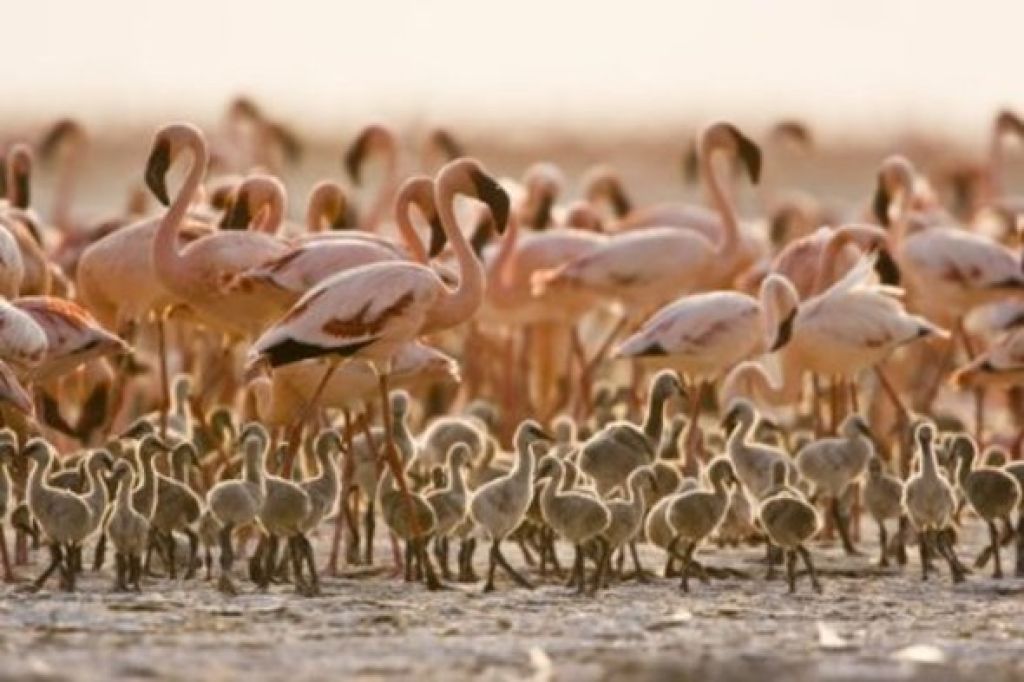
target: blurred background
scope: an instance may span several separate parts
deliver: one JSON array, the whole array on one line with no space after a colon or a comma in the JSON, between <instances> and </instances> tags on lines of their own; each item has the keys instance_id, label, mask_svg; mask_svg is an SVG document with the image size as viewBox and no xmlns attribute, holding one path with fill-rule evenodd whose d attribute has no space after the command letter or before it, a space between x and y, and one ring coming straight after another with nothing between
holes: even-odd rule
<instances>
[{"instance_id":1,"label":"blurred background","mask_svg":"<svg viewBox=\"0 0 1024 682\"><path fill-rule=\"evenodd\" d=\"M339 154L361 126L373 121L394 125L409 139L438 124L457 132L467 149L512 174L539 157L558 159L570 174L596 161L615 161L627 176L633 170L657 171L637 191L639 199L679 190L678 159L697 125L712 118L728 117L756 136L782 117L796 117L810 124L819 154L842 149L864 156L863 164L844 164L841 179L820 177L821 163L795 158L776 164L777 181L827 188L852 200L865 192L880 155L895 147L928 149L936 139L972 154L982 152L994 113L999 107L1024 108L1024 92L1018 72L1020 28L1024 23L1024 3L1012 1L870 0L823 2L819 0L752 0L595 2L591 0L520 0L500 3L477 0L399 0L263 3L241 0L152 2L95 0L85 3L38 0L5 6L4 97L0 99L5 141L34 138L57 117L74 116L91 132L92 159L124 142L126 174L135 173L154 125L178 117L216 126L230 98L245 93L269 115L291 126L310 150L296 180L302 190L313 176L339 172ZM83 204L105 203L102 187L80 190ZM41 169L41 192L47 192L46 168Z\"/></svg>"}]
</instances>

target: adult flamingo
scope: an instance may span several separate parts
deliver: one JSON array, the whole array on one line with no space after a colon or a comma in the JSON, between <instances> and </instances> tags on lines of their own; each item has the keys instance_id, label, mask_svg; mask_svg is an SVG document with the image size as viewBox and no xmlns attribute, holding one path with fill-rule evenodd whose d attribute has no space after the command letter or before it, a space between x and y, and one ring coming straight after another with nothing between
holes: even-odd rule
<instances>
[{"instance_id":1,"label":"adult flamingo","mask_svg":"<svg viewBox=\"0 0 1024 682\"><path fill-rule=\"evenodd\" d=\"M347 231L330 233L322 238L301 241L279 256L237 275L228 286L228 290L240 290L263 303L261 310L249 312L260 316L253 322L258 326L264 327L277 320L309 289L329 277L351 269L372 263L408 259L426 266L430 256L436 255L444 243L443 235L438 238L439 224L433 231L430 254L425 249L412 224L409 213L415 205L432 225L437 224L437 214L433 194L433 181L425 177L413 177L404 183L396 196L395 217L406 248L375 235Z\"/></svg>"},{"instance_id":2,"label":"adult flamingo","mask_svg":"<svg viewBox=\"0 0 1024 682\"><path fill-rule=\"evenodd\" d=\"M199 189L206 172L209 156L205 138L199 129L189 124L171 124L162 128L155 137L146 167L145 179L150 190L168 209L161 219L152 243L152 261L158 280L174 296L185 301L201 322L212 329L236 336L253 338L260 333L262 318L258 313L264 306L261 300L242 291L228 289L227 284L239 273L283 254L287 249L285 244L271 235L256 231L220 231L179 248L178 232L189 206ZM191 163L186 179L172 202L166 186L166 173L183 152L189 152Z\"/></svg>"},{"instance_id":3,"label":"adult flamingo","mask_svg":"<svg viewBox=\"0 0 1024 682\"><path fill-rule=\"evenodd\" d=\"M384 173L375 197L368 209L362 212L361 228L370 232L376 231L386 216L392 203L395 191L398 185L398 144L393 131L388 127L377 124L372 124L365 127L346 150L343 160L346 171L355 185L359 186L363 179L363 167L367 159L377 155L383 159Z\"/></svg>"},{"instance_id":4,"label":"adult flamingo","mask_svg":"<svg viewBox=\"0 0 1024 682\"><path fill-rule=\"evenodd\" d=\"M938 364L935 388L947 370L955 350L955 339L961 340L970 359L975 354L963 326L963 318L976 307L1004 300L1009 295L1024 296L1024 274L1016 253L994 240L947 223L923 222L913 207L915 168L906 158L895 155L885 159L880 169L874 206L878 220L892 229L893 251L902 273L912 308L953 331L945 356ZM982 439L984 424L984 399L982 391L977 391L975 407L976 436Z\"/></svg>"},{"instance_id":5,"label":"adult flamingo","mask_svg":"<svg viewBox=\"0 0 1024 682\"><path fill-rule=\"evenodd\" d=\"M453 204L458 193L474 197L487 204L500 231L504 230L509 210L508 196L474 159L462 159L447 164L438 175L435 188L436 202L442 225L454 251L459 268L459 284L451 290L433 270L419 263L396 261L371 264L332 276L307 292L280 321L258 338L249 351L248 365L267 364L277 367L320 356L332 359L312 400L313 405L339 362L355 358L368 360L378 372L382 411L388 436L385 452L389 466L404 489L405 482L394 441L388 405L388 378L394 357L401 347L422 335L454 327L472 318L484 298L484 270L457 224Z\"/></svg>"},{"instance_id":6,"label":"adult flamingo","mask_svg":"<svg viewBox=\"0 0 1024 682\"><path fill-rule=\"evenodd\" d=\"M575 292L587 301L611 300L619 302L634 318L685 292L728 288L736 274L751 263L735 211L721 186L719 178L712 171L712 157L720 151L741 159L754 183L759 179L761 164L760 150L733 125L719 121L702 131L699 143L700 157L711 194L724 226L722 239L716 244L696 231L669 227L654 227L629 231L610 238L604 245L552 272L537 274L535 292L539 294L549 289L564 289Z\"/></svg>"}]
</instances>

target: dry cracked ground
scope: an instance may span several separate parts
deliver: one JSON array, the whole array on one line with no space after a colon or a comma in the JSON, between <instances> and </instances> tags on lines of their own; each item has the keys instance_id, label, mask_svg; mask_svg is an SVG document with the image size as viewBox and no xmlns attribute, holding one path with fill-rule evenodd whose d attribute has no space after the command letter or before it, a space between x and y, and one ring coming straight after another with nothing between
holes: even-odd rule
<instances>
[{"instance_id":1,"label":"dry cracked ground","mask_svg":"<svg viewBox=\"0 0 1024 682\"><path fill-rule=\"evenodd\" d=\"M997 582L978 570L964 584L952 587L945 572L922 584L914 556L906 570L874 569L869 556L846 559L836 547L814 547L825 581L824 595L814 594L802 580L796 596L787 595L784 581L765 582L759 548L713 550L702 556L705 563L740 568L751 577L692 584L690 594L682 594L675 580L617 584L594 599L580 598L553 582L527 592L502 582L498 593L481 595L479 585L457 585L435 593L391 579L385 572L354 569L344 577L324 579L324 596L308 600L294 595L286 584L259 595L248 586L237 598L222 597L209 582L149 580L142 595L112 594L109 573L88 574L75 595L46 591L34 595L6 585L0 605L0 679L69 680L150 679L187 680L456 679L668 680L809 679L992 680L1024 678L1024 580L1007 578ZM983 538L974 521L958 546L961 557L974 557ZM641 554L650 568L660 565L660 558L654 551ZM874 552L874 538L865 533L864 552ZM522 560L514 546L507 551L513 563ZM39 565L21 568L23 575L34 575ZM387 562L386 542L377 553ZM317 542L324 557L325 534Z\"/></svg>"}]
</instances>

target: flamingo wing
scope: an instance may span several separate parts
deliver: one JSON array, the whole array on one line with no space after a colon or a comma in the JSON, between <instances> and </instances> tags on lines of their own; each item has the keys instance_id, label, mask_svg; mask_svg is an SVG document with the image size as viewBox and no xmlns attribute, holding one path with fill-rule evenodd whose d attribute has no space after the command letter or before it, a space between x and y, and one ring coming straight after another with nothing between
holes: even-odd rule
<instances>
[{"instance_id":1,"label":"flamingo wing","mask_svg":"<svg viewBox=\"0 0 1024 682\"><path fill-rule=\"evenodd\" d=\"M335 275L307 292L282 319L259 338L250 350L251 362L262 355L275 367L306 359L330 355L349 357L361 352L369 357L373 344L380 344L393 351L396 345L415 339L425 322L429 310L438 297L442 287L436 275L426 267L411 263L380 263L365 266ZM381 348L381 358L388 356Z\"/></svg>"}]
</instances>

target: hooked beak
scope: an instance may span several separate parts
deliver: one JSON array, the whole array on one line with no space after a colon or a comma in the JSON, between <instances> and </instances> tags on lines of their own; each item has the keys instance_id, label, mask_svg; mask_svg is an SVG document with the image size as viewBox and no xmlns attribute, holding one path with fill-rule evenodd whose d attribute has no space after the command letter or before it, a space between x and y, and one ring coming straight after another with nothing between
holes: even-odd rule
<instances>
[{"instance_id":1,"label":"hooked beak","mask_svg":"<svg viewBox=\"0 0 1024 682\"><path fill-rule=\"evenodd\" d=\"M447 242L447 236L440 221L439 216L435 214L433 218L429 221L430 227L430 234L429 257L434 258L438 256L443 250Z\"/></svg>"},{"instance_id":2,"label":"hooked beak","mask_svg":"<svg viewBox=\"0 0 1024 682\"><path fill-rule=\"evenodd\" d=\"M243 230L247 228L252 221L252 215L249 198L249 193L243 190L238 193L232 206L225 225L220 226L226 229L232 229Z\"/></svg>"},{"instance_id":3,"label":"hooked beak","mask_svg":"<svg viewBox=\"0 0 1024 682\"><path fill-rule=\"evenodd\" d=\"M487 174L474 169L471 173L471 178L476 192L477 198L487 204L493 217L496 230L500 234L504 233L509 218L510 206L510 200L504 189L492 178Z\"/></svg>"},{"instance_id":4,"label":"hooked beak","mask_svg":"<svg viewBox=\"0 0 1024 682\"><path fill-rule=\"evenodd\" d=\"M171 149L170 142L165 139L160 139L155 144L147 161L145 173L145 181L147 186L154 195L164 206L168 206L170 202L166 184L166 176L171 164Z\"/></svg>"},{"instance_id":5,"label":"hooked beak","mask_svg":"<svg viewBox=\"0 0 1024 682\"><path fill-rule=\"evenodd\" d=\"M888 227L890 226L889 209L891 198L885 185L884 178L880 173L872 205L874 215L881 225Z\"/></svg>"},{"instance_id":6,"label":"hooked beak","mask_svg":"<svg viewBox=\"0 0 1024 682\"><path fill-rule=\"evenodd\" d=\"M550 195L545 195L539 203L532 222L534 229L539 230L545 229L550 226L552 209L554 202L554 197Z\"/></svg>"},{"instance_id":7,"label":"hooked beak","mask_svg":"<svg viewBox=\"0 0 1024 682\"><path fill-rule=\"evenodd\" d=\"M364 132L353 142L344 155L344 164L346 171L353 183L358 187L361 183L361 169L370 148L370 137L369 130L364 130Z\"/></svg>"},{"instance_id":8,"label":"hooked beak","mask_svg":"<svg viewBox=\"0 0 1024 682\"><path fill-rule=\"evenodd\" d=\"M744 135L735 126L730 126L730 131L735 139L737 146L737 150L738 156L752 182L756 185L759 181L762 167L762 154L759 147L751 140Z\"/></svg>"},{"instance_id":9,"label":"hooked beak","mask_svg":"<svg viewBox=\"0 0 1024 682\"><path fill-rule=\"evenodd\" d=\"M877 259L875 263L875 269L880 281L883 285L898 286L901 280L901 273L898 265L886 248L879 248L877 251Z\"/></svg>"},{"instance_id":10,"label":"hooked beak","mask_svg":"<svg viewBox=\"0 0 1024 682\"><path fill-rule=\"evenodd\" d=\"M782 348L791 340L797 310L795 308L783 321L779 326L775 339L768 352L774 352Z\"/></svg>"}]
</instances>

